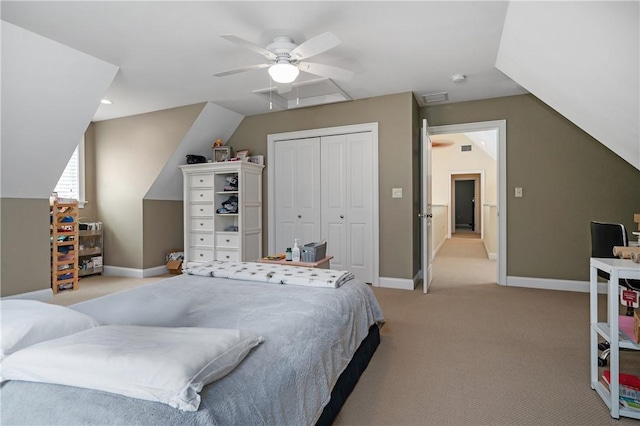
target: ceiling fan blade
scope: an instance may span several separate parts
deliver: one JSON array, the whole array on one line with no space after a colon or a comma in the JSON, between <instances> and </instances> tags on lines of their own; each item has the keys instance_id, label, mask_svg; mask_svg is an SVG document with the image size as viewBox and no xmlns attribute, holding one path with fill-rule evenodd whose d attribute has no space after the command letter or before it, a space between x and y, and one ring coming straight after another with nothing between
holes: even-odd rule
<instances>
[{"instance_id":1,"label":"ceiling fan blade","mask_svg":"<svg viewBox=\"0 0 640 426\"><path fill-rule=\"evenodd\" d=\"M276 83L277 91L278 94L282 94L291 92L293 84L291 83Z\"/></svg>"},{"instance_id":2,"label":"ceiling fan blade","mask_svg":"<svg viewBox=\"0 0 640 426\"><path fill-rule=\"evenodd\" d=\"M238 68L220 72L213 74L213 76L220 77L239 73L253 70L265 68L271 66L268 64L255 64L257 65L252 65Z\"/></svg>"},{"instance_id":3,"label":"ceiling fan blade","mask_svg":"<svg viewBox=\"0 0 640 426\"><path fill-rule=\"evenodd\" d=\"M304 42L291 51L290 56L296 60L302 60L317 55L335 47L341 43L341 40L331 32L326 32L310 39Z\"/></svg>"},{"instance_id":4,"label":"ceiling fan blade","mask_svg":"<svg viewBox=\"0 0 640 426\"><path fill-rule=\"evenodd\" d=\"M309 73L321 76L339 80L344 81L348 81L353 77L354 73L351 71L336 67L328 65L308 62L302 62L298 64L299 70Z\"/></svg>"},{"instance_id":5,"label":"ceiling fan blade","mask_svg":"<svg viewBox=\"0 0 640 426\"><path fill-rule=\"evenodd\" d=\"M219 36L223 38L240 46L255 52L264 56L270 60L275 60L277 56L273 53L260 46L248 41L233 35L228 34L224 34Z\"/></svg>"}]
</instances>

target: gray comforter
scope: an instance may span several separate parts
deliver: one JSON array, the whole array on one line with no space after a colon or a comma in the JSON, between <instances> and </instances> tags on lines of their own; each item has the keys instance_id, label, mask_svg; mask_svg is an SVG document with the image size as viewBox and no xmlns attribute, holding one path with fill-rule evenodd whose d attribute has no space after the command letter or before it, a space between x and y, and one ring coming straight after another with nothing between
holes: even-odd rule
<instances>
[{"instance_id":1,"label":"gray comforter","mask_svg":"<svg viewBox=\"0 0 640 426\"><path fill-rule=\"evenodd\" d=\"M261 334L266 339L232 373L203 389L200 409L196 412L186 413L163 404L134 399L104 392L58 385L12 381L3 383L0 392L1 424L151 425L307 425L315 423L330 398L331 389L372 325L384 321L381 310L371 290L366 284L352 280L337 289L312 288L182 275L131 290L76 304L71 307L94 317L104 324L123 324L161 326L190 326L247 329Z\"/></svg>"}]
</instances>

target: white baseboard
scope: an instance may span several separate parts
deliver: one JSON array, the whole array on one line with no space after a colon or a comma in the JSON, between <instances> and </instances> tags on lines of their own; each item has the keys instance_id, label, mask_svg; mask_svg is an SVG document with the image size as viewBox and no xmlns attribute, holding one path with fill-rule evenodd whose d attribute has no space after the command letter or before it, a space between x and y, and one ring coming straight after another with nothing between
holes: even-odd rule
<instances>
[{"instance_id":1,"label":"white baseboard","mask_svg":"<svg viewBox=\"0 0 640 426\"><path fill-rule=\"evenodd\" d=\"M157 266L152 268L148 268L143 270L143 277L149 277L167 274L169 272L166 267L166 265L160 265L162 266Z\"/></svg>"},{"instance_id":2,"label":"white baseboard","mask_svg":"<svg viewBox=\"0 0 640 426\"><path fill-rule=\"evenodd\" d=\"M434 260L438 253L441 249L445 243L447 239L443 239L440 244L432 250L432 261Z\"/></svg>"},{"instance_id":3,"label":"white baseboard","mask_svg":"<svg viewBox=\"0 0 640 426\"><path fill-rule=\"evenodd\" d=\"M15 295L2 297L2 299L25 299L43 301L47 301L53 298L53 292L51 288L46 289L29 292L17 294Z\"/></svg>"},{"instance_id":4,"label":"white baseboard","mask_svg":"<svg viewBox=\"0 0 640 426\"><path fill-rule=\"evenodd\" d=\"M414 290L417 281L410 279L401 279L397 278L379 277L379 283L378 287L409 290Z\"/></svg>"},{"instance_id":5,"label":"white baseboard","mask_svg":"<svg viewBox=\"0 0 640 426\"><path fill-rule=\"evenodd\" d=\"M582 281L536 278L507 276L507 286L553 290L580 292L590 292L590 283L587 281ZM606 294L607 290L607 283L603 282L598 283L598 293Z\"/></svg>"},{"instance_id":6,"label":"white baseboard","mask_svg":"<svg viewBox=\"0 0 640 426\"><path fill-rule=\"evenodd\" d=\"M161 265L156 267L144 269L128 268L124 267L110 266L103 266L103 275L110 276L116 276L138 278L145 278L160 275L167 274L168 272L165 265Z\"/></svg>"},{"instance_id":7,"label":"white baseboard","mask_svg":"<svg viewBox=\"0 0 640 426\"><path fill-rule=\"evenodd\" d=\"M486 242L483 241L483 245L486 253L489 260L497 260L497 253L493 252L490 252L486 243Z\"/></svg>"}]
</instances>

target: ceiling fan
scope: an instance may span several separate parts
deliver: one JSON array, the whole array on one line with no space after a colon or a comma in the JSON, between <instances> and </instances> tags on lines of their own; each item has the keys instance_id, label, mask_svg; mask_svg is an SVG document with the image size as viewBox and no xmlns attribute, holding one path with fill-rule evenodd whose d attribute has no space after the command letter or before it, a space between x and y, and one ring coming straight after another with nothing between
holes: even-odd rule
<instances>
[{"instance_id":1,"label":"ceiling fan","mask_svg":"<svg viewBox=\"0 0 640 426\"><path fill-rule=\"evenodd\" d=\"M215 73L214 76L219 77L268 67L270 76L277 83L278 92L282 93L290 90L291 86L301 71L320 76L340 80L349 80L354 73L348 70L328 65L310 62L306 62L305 59L312 57L338 46L341 42L338 37L330 32L326 32L310 39L299 45L295 44L291 37L285 36L279 36L274 38L272 43L264 48L253 43L233 35L226 34L221 37L240 46L262 55L267 59L267 63L252 65Z\"/></svg>"}]
</instances>

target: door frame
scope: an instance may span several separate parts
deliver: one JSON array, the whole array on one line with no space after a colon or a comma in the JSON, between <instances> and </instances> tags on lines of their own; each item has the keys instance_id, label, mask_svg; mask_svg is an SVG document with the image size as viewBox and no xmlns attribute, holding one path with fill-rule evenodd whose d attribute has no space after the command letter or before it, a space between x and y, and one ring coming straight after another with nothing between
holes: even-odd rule
<instances>
[{"instance_id":1,"label":"door frame","mask_svg":"<svg viewBox=\"0 0 640 426\"><path fill-rule=\"evenodd\" d=\"M372 191L373 215L373 257L372 261L373 269L373 286L380 287L379 272L379 198L378 121L369 123L313 129L272 134L267 135L267 193L267 233L269 253L276 253L274 233L275 229L275 207L274 192L270 190L275 180L275 173L274 168L269 166L274 164L275 148L275 143L283 140L300 139L353 133L372 132L372 160L373 174Z\"/></svg>"},{"instance_id":2,"label":"door frame","mask_svg":"<svg viewBox=\"0 0 640 426\"><path fill-rule=\"evenodd\" d=\"M497 169L498 192L497 208L498 214L498 246L497 269L497 283L501 285L507 285L507 205L506 166L506 120L496 120L492 121L474 122L460 124L437 126L431 126L428 130L430 135L471 132L489 130L496 130L498 134L497 155Z\"/></svg>"}]
</instances>

